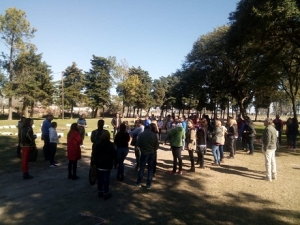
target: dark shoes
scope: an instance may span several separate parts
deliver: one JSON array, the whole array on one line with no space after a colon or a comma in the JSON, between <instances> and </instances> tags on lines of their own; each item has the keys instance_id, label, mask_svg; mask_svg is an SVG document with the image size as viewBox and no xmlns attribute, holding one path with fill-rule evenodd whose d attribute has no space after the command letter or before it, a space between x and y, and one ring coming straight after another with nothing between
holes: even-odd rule
<instances>
[{"instance_id":1,"label":"dark shoes","mask_svg":"<svg viewBox=\"0 0 300 225\"><path fill-rule=\"evenodd\" d=\"M31 179L34 177L32 176L27 173L25 173L24 175L23 173L23 178L24 180Z\"/></svg>"},{"instance_id":2,"label":"dark shoes","mask_svg":"<svg viewBox=\"0 0 300 225\"><path fill-rule=\"evenodd\" d=\"M80 178L76 175L73 175L72 178L72 180L76 180Z\"/></svg>"}]
</instances>

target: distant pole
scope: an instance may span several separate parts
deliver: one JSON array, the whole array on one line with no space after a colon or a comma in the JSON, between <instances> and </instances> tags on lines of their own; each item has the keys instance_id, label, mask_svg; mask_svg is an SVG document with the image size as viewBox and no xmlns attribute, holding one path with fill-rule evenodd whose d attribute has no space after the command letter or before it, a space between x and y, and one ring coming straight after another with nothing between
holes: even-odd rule
<instances>
[{"instance_id":1,"label":"distant pole","mask_svg":"<svg viewBox=\"0 0 300 225\"><path fill-rule=\"evenodd\" d=\"M63 74L65 73L62 72L61 80L62 86L62 120L64 120L64 89Z\"/></svg>"}]
</instances>

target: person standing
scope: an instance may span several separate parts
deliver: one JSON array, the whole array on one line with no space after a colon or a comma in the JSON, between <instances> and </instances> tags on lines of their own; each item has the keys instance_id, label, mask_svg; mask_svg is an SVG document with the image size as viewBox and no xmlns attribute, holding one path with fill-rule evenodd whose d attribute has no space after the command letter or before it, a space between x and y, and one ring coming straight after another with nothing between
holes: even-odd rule
<instances>
[{"instance_id":1,"label":"person standing","mask_svg":"<svg viewBox=\"0 0 300 225\"><path fill-rule=\"evenodd\" d=\"M283 121L281 120L279 115L276 115L276 119L273 120L273 122L275 126L275 128L278 132L278 139L280 146L281 144L281 139L283 127Z\"/></svg>"},{"instance_id":2,"label":"person standing","mask_svg":"<svg viewBox=\"0 0 300 225\"><path fill-rule=\"evenodd\" d=\"M255 136L255 132L256 133L252 122L250 118L246 118L245 121L244 133L246 138L246 143L249 148L249 155L253 155L254 151L254 147L253 142Z\"/></svg>"},{"instance_id":3,"label":"person standing","mask_svg":"<svg viewBox=\"0 0 300 225\"><path fill-rule=\"evenodd\" d=\"M159 140L159 141L163 140L161 138L161 134L162 130L164 127L164 123L161 117L162 116L160 116L157 122L158 130L159 134L158 132Z\"/></svg>"},{"instance_id":4,"label":"person standing","mask_svg":"<svg viewBox=\"0 0 300 225\"><path fill-rule=\"evenodd\" d=\"M198 157L196 165L197 164L201 165L200 166L200 168L204 169L205 168L204 163L204 155L206 151L207 139L207 131L205 125L207 121L205 120L207 119L202 119L199 124L198 128L196 132L196 136L197 140L196 139L197 147L197 153Z\"/></svg>"},{"instance_id":5,"label":"person standing","mask_svg":"<svg viewBox=\"0 0 300 225\"><path fill-rule=\"evenodd\" d=\"M49 114L45 117L47 118L43 121L41 131L42 129L42 139L44 142L43 151L45 159L45 161L49 161L50 159L50 153L51 149L49 135L49 130L51 126L51 122L53 119L53 115L51 114Z\"/></svg>"},{"instance_id":6,"label":"person standing","mask_svg":"<svg viewBox=\"0 0 300 225\"><path fill-rule=\"evenodd\" d=\"M144 126L142 120L137 120L135 129L131 132L130 133L130 137L132 138L131 145L133 145L135 150L136 164L135 170L138 171L140 167L140 161L141 153L139 147L135 144L137 144L138 135L144 131Z\"/></svg>"},{"instance_id":7,"label":"person standing","mask_svg":"<svg viewBox=\"0 0 300 225\"><path fill-rule=\"evenodd\" d=\"M191 172L195 172L194 159L194 152L196 149L196 131L194 125L193 120L189 119L187 123L186 141L190 160L191 162L191 167L189 171Z\"/></svg>"},{"instance_id":8,"label":"person standing","mask_svg":"<svg viewBox=\"0 0 300 225\"><path fill-rule=\"evenodd\" d=\"M121 181L124 181L124 161L129 151L128 143L130 139L129 133L128 133L126 129L126 126L123 122L120 126L119 132L115 135L114 142L117 148L117 158L118 166L117 175L117 179Z\"/></svg>"},{"instance_id":9,"label":"person standing","mask_svg":"<svg viewBox=\"0 0 300 225\"><path fill-rule=\"evenodd\" d=\"M228 128L226 132L226 137L227 149L228 149L230 153L229 158L232 159L234 158L235 152L235 143L236 139L235 137L237 133L237 127L235 125L235 120L233 118L229 118L228 123Z\"/></svg>"},{"instance_id":10,"label":"person standing","mask_svg":"<svg viewBox=\"0 0 300 225\"><path fill-rule=\"evenodd\" d=\"M23 123L21 129L21 141L22 159L21 164L23 175L23 179L30 179L34 177L30 175L28 171L28 164L29 152L30 152L32 148L36 146L35 141L36 136L34 136L32 127L33 123L33 120L30 118L26 118Z\"/></svg>"},{"instance_id":11,"label":"person standing","mask_svg":"<svg viewBox=\"0 0 300 225\"><path fill-rule=\"evenodd\" d=\"M59 135L58 137L56 129L57 128L57 124L56 122L52 122L51 124L51 128L49 128L49 132L50 146L51 146L50 149L50 168L56 167L58 166L54 159L56 152L57 148L57 144L60 137L62 137Z\"/></svg>"},{"instance_id":12,"label":"person standing","mask_svg":"<svg viewBox=\"0 0 300 225\"><path fill-rule=\"evenodd\" d=\"M293 151L296 151L296 142L297 136L299 132L298 131L299 126L298 123L297 118L293 118L291 123L289 124L288 129L288 137L289 135L291 146L292 144Z\"/></svg>"},{"instance_id":13,"label":"person standing","mask_svg":"<svg viewBox=\"0 0 300 225\"><path fill-rule=\"evenodd\" d=\"M78 120L77 121L78 129L81 136L82 142L80 147L84 148L85 146L84 147L83 143L85 136L85 128L87 128L86 116L85 114L82 114Z\"/></svg>"},{"instance_id":14,"label":"person standing","mask_svg":"<svg viewBox=\"0 0 300 225\"><path fill-rule=\"evenodd\" d=\"M122 122L120 117L119 113L116 113L115 117L111 120L111 124L113 127L113 138L115 138L116 133L117 133Z\"/></svg>"},{"instance_id":15,"label":"person standing","mask_svg":"<svg viewBox=\"0 0 300 225\"><path fill-rule=\"evenodd\" d=\"M157 124L154 122L156 122L154 119L150 125L150 130L157 135L158 141L159 139L159 132ZM153 176L154 178L156 174L157 160L157 149L154 153L153 168Z\"/></svg>"},{"instance_id":16,"label":"person standing","mask_svg":"<svg viewBox=\"0 0 300 225\"><path fill-rule=\"evenodd\" d=\"M145 128L147 126L150 126L151 122L151 121L148 115L145 116L144 124Z\"/></svg>"},{"instance_id":17,"label":"person standing","mask_svg":"<svg viewBox=\"0 0 300 225\"><path fill-rule=\"evenodd\" d=\"M181 175L182 173L182 160L181 156L182 146L182 140L185 139L185 132L181 124L177 124L175 128L169 130L167 136L170 137L170 143L172 151L173 159L173 169L170 173L174 175L176 174L177 164L177 159L178 161L179 167L178 174Z\"/></svg>"},{"instance_id":18,"label":"person standing","mask_svg":"<svg viewBox=\"0 0 300 225\"><path fill-rule=\"evenodd\" d=\"M264 122L265 130L264 128L262 139L262 146L265 158L266 176L265 180L270 181L272 181L272 179L276 180L277 178L276 162L275 157L277 138L276 130L272 125L273 122L272 119L266 119Z\"/></svg>"},{"instance_id":19,"label":"person standing","mask_svg":"<svg viewBox=\"0 0 300 225\"><path fill-rule=\"evenodd\" d=\"M80 146L82 143L82 139L80 134L79 131L77 123L73 123L72 125L71 123L70 131L68 132L67 139L67 157L69 161L68 166L68 179L76 180L80 178L77 175L77 162L80 158L81 160L81 150Z\"/></svg>"},{"instance_id":20,"label":"person standing","mask_svg":"<svg viewBox=\"0 0 300 225\"><path fill-rule=\"evenodd\" d=\"M104 197L105 200L109 199L112 195L109 191L110 178L110 174L113 167L113 163L116 158L116 149L114 144L110 140L110 133L108 132L103 132L101 136L101 140L93 149L92 154L92 158L95 160L97 169L98 183L98 197Z\"/></svg>"},{"instance_id":21,"label":"person standing","mask_svg":"<svg viewBox=\"0 0 300 225\"><path fill-rule=\"evenodd\" d=\"M140 149L141 153L141 162L137 180L135 185L141 187L141 183L143 178L145 166L146 166L146 162L148 164L148 168L147 183L146 185L147 189L150 189L152 184L153 172L153 165L154 157L155 153L159 146L158 141L157 134L151 131L150 126L146 126L144 131L143 132L139 134L137 141L137 145Z\"/></svg>"},{"instance_id":22,"label":"person standing","mask_svg":"<svg viewBox=\"0 0 300 225\"><path fill-rule=\"evenodd\" d=\"M214 163L211 164L214 166L219 166L220 164L220 154L219 147L224 140L224 135L223 130L221 125L221 121L217 120L215 122L215 127L212 134L212 151L214 159Z\"/></svg>"},{"instance_id":23,"label":"person standing","mask_svg":"<svg viewBox=\"0 0 300 225\"><path fill-rule=\"evenodd\" d=\"M23 116L22 116L20 120L20 122L19 120L17 125L18 131L18 140L17 153L17 157L21 158L21 128L26 118Z\"/></svg>"}]
</instances>

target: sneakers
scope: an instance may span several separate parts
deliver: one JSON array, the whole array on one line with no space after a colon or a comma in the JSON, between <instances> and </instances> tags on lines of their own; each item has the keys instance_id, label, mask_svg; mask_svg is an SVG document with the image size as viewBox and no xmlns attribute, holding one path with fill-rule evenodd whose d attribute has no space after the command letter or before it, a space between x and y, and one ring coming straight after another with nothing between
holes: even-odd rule
<instances>
[{"instance_id":1,"label":"sneakers","mask_svg":"<svg viewBox=\"0 0 300 225\"><path fill-rule=\"evenodd\" d=\"M274 180L277 180L277 176L272 176L273 181Z\"/></svg>"},{"instance_id":2,"label":"sneakers","mask_svg":"<svg viewBox=\"0 0 300 225\"><path fill-rule=\"evenodd\" d=\"M178 175L182 175L182 171L178 171L177 173Z\"/></svg>"},{"instance_id":3,"label":"sneakers","mask_svg":"<svg viewBox=\"0 0 300 225\"><path fill-rule=\"evenodd\" d=\"M142 187L141 184L136 183L134 186L138 187Z\"/></svg>"},{"instance_id":4,"label":"sneakers","mask_svg":"<svg viewBox=\"0 0 300 225\"><path fill-rule=\"evenodd\" d=\"M52 164L48 167L53 168L57 167L57 164Z\"/></svg>"},{"instance_id":5,"label":"sneakers","mask_svg":"<svg viewBox=\"0 0 300 225\"><path fill-rule=\"evenodd\" d=\"M148 184L146 188L149 190L151 189L151 186L149 185Z\"/></svg>"}]
</instances>

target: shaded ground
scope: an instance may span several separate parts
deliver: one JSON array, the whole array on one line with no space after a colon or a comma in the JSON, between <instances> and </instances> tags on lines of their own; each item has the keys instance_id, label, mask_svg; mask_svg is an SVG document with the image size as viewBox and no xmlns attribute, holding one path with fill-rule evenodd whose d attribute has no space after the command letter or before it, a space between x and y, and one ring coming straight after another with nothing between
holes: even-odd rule
<instances>
[{"instance_id":1,"label":"shaded ground","mask_svg":"<svg viewBox=\"0 0 300 225\"><path fill-rule=\"evenodd\" d=\"M133 186L138 175L133 169L135 158L131 149L126 161L126 175L124 184L115 180L116 170L112 171L110 188L113 196L110 200L105 201L97 197L97 188L88 184L88 174L90 149L83 149L83 158L79 162L78 174L81 178L75 181L67 179L67 162L65 156L65 146L61 144L57 159L61 165L57 168L49 168L40 155L37 163L30 163L29 169L34 178L33 180L22 180L20 169L20 160L15 157L15 152L6 152L4 159L1 155L1 160L6 162L0 166L0 224L100 224L103 218L106 224L230 224L300 224L300 151L294 152L281 148L277 153L278 180L273 182L264 182L264 158L257 145L254 156L250 156L239 149L234 160L227 159L220 167L211 167L212 157L210 150L205 157L206 169L197 168L195 173L188 173L189 166L188 151L183 152L184 166L183 175L169 175L172 165L172 155L168 145L162 145L158 152L158 170L157 175L154 179L152 189L148 190L144 187L140 188ZM1 138L0 141L15 143L10 137ZM10 168L15 164L15 169Z\"/></svg>"}]
</instances>

